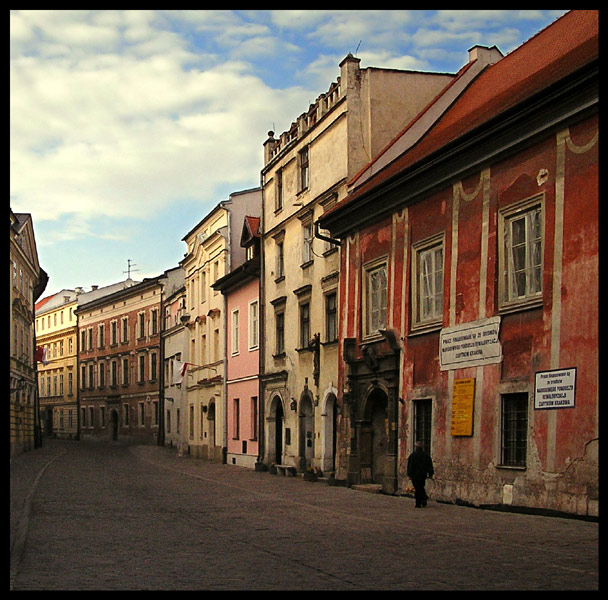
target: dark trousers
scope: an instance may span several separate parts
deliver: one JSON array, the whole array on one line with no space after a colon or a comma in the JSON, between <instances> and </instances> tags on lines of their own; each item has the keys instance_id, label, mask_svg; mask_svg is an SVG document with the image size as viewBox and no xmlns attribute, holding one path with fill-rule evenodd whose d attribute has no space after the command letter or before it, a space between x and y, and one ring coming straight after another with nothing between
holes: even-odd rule
<instances>
[{"instance_id":1,"label":"dark trousers","mask_svg":"<svg viewBox=\"0 0 608 600\"><path fill-rule=\"evenodd\" d=\"M425 490L425 482L426 478L417 478L412 480L413 485L415 493L415 502L417 507L422 506L426 506L427 501L428 497Z\"/></svg>"}]
</instances>

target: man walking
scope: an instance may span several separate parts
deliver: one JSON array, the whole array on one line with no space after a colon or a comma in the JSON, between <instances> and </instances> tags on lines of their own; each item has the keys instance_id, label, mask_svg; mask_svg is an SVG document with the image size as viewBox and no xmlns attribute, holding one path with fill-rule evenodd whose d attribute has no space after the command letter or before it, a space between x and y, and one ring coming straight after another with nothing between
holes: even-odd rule
<instances>
[{"instance_id":1,"label":"man walking","mask_svg":"<svg viewBox=\"0 0 608 600\"><path fill-rule=\"evenodd\" d=\"M427 477L432 478L434 473L433 463L431 458L423 449L421 441L416 441L414 452L409 456L407 466L407 475L412 481L415 492L415 508L426 507L428 497L425 490L425 481Z\"/></svg>"}]
</instances>

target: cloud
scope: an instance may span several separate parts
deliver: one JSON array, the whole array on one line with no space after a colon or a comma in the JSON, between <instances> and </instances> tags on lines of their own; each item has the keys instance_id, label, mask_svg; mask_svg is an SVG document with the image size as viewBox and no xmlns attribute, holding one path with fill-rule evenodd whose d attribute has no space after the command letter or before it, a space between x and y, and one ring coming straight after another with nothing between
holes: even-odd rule
<instances>
[{"instance_id":1,"label":"cloud","mask_svg":"<svg viewBox=\"0 0 608 600\"><path fill-rule=\"evenodd\" d=\"M229 183L258 185L263 154L262 144L273 122L289 124L294 115L293 105L304 111L308 94L297 86L275 91L253 74L249 62L230 60L203 68L200 57L187 44L184 37L167 30L169 21L165 15L141 11L103 11L94 14L87 11L12 11L11 16L11 204L36 214L37 219L57 219L64 214L79 215L79 227L70 228L70 235L87 232L86 221L101 217L132 218L160 211L168 204L187 198L216 201L216 189ZM199 18L195 24L199 30L226 19L226 15L212 13L205 22ZM258 35L264 28L241 27L241 35ZM261 38L252 37L244 48L253 51ZM191 14L179 13L181 20L190 18ZM214 62L203 52L203 61ZM238 35L235 28L226 38Z\"/></svg>"}]
</instances>

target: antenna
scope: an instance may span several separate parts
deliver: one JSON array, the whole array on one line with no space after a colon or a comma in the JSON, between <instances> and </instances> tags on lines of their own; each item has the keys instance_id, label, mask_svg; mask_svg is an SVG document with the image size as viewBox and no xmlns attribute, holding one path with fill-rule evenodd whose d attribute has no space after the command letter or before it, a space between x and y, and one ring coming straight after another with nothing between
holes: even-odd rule
<instances>
[{"instance_id":1,"label":"antenna","mask_svg":"<svg viewBox=\"0 0 608 600\"><path fill-rule=\"evenodd\" d=\"M130 279L131 273L131 271L139 271L139 269L133 269L132 267L137 265L133 264L132 265L131 259L128 259L128 267L127 271L123 271L123 273L127 273L129 279Z\"/></svg>"},{"instance_id":2,"label":"antenna","mask_svg":"<svg viewBox=\"0 0 608 600\"><path fill-rule=\"evenodd\" d=\"M360 40L354 54L355 54L355 56L357 55L359 48L362 42L362 40Z\"/></svg>"}]
</instances>

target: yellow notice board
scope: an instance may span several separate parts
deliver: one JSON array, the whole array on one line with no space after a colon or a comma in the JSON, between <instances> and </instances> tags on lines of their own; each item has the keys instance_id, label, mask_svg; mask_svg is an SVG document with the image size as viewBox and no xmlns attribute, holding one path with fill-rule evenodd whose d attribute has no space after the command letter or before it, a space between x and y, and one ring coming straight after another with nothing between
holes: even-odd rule
<instances>
[{"instance_id":1,"label":"yellow notice board","mask_svg":"<svg viewBox=\"0 0 608 600\"><path fill-rule=\"evenodd\" d=\"M454 380L453 389L452 405L451 424L451 435L456 436L471 436L473 433L473 412L475 388L475 378Z\"/></svg>"}]
</instances>

